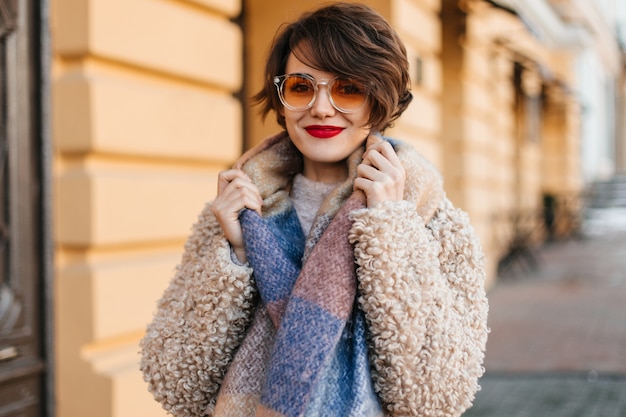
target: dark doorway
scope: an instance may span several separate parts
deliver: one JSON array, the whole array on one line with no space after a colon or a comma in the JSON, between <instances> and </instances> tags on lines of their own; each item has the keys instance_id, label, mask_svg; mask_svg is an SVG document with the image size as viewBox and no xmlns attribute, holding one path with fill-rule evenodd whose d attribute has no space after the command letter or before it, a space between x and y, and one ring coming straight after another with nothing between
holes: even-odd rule
<instances>
[{"instance_id":1,"label":"dark doorway","mask_svg":"<svg viewBox=\"0 0 626 417\"><path fill-rule=\"evenodd\" d=\"M44 207L42 194L43 172L42 130L41 55L41 48L39 19L41 3L33 0L0 0L0 416L41 417L46 415L47 372L45 339L46 307L44 293Z\"/></svg>"}]
</instances>

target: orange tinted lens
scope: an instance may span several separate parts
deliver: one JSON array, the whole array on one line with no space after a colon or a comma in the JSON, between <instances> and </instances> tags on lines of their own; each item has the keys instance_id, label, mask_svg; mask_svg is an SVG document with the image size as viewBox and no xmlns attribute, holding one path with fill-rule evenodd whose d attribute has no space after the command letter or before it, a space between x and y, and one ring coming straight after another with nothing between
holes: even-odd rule
<instances>
[{"instance_id":1,"label":"orange tinted lens","mask_svg":"<svg viewBox=\"0 0 626 417\"><path fill-rule=\"evenodd\" d=\"M333 82L331 93L334 103L339 107L343 109L350 110L359 108L365 101L367 97L367 90L364 84L355 80L339 78Z\"/></svg>"},{"instance_id":2,"label":"orange tinted lens","mask_svg":"<svg viewBox=\"0 0 626 417\"><path fill-rule=\"evenodd\" d=\"M315 89L311 80L305 77L299 76L290 76L285 79L283 86L283 98L288 105L297 108L307 108L315 96Z\"/></svg>"}]
</instances>

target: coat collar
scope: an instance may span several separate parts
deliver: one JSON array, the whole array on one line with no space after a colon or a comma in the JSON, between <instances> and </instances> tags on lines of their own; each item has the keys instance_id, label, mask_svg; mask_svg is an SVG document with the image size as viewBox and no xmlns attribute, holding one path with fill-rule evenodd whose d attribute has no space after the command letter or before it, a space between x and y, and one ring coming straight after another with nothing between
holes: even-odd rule
<instances>
[{"instance_id":1,"label":"coat collar","mask_svg":"<svg viewBox=\"0 0 626 417\"><path fill-rule=\"evenodd\" d=\"M289 138L288 134L284 131L265 140L243 154L233 167L243 170L258 187L264 202L264 214L272 214L285 210L288 203L288 195L293 177L303 169L302 157ZM382 140L390 141L406 171L405 200L413 202L419 215L426 222L431 218L445 195L442 177L435 167L411 146L403 142L387 138L377 134L371 134L365 144L348 158L349 174L346 181L338 186L338 189L329 196L327 211L335 212L343 202L351 193L357 167L367 146Z\"/></svg>"}]
</instances>

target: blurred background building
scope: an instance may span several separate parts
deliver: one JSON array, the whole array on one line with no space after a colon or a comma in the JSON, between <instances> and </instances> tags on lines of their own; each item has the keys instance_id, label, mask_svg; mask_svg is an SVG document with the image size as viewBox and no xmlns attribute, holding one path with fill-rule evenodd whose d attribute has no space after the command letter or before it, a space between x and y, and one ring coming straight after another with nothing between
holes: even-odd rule
<instances>
[{"instance_id":1,"label":"blurred background building","mask_svg":"<svg viewBox=\"0 0 626 417\"><path fill-rule=\"evenodd\" d=\"M231 164L242 151L278 130L273 119L263 125L247 100L260 86L266 52L277 27L320 2L305 0L0 0L0 416L120 417L165 415L152 399L138 370L138 341L181 255L183 243L203 205L215 195L217 173ZM575 233L586 193L595 184L618 184L626 167L626 143L624 139L624 43L626 39L626 4L620 0L364 0L391 21L407 44L415 101L388 134L412 143L444 173L447 193L454 203L468 212L488 257L488 287L496 281L498 269L546 238L564 238Z\"/></svg>"}]
</instances>

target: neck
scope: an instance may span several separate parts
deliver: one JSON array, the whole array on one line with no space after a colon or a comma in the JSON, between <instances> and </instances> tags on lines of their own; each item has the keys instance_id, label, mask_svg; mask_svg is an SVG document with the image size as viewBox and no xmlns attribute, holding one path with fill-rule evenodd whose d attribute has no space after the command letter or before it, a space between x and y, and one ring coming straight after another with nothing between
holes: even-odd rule
<instances>
[{"instance_id":1,"label":"neck","mask_svg":"<svg viewBox=\"0 0 626 417\"><path fill-rule=\"evenodd\" d=\"M305 160L302 174L308 179L318 182L330 184L336 184L346 179L348 174L345 160L338 163L324 163L307 161Z\"/></svg>"}]
</instances>

